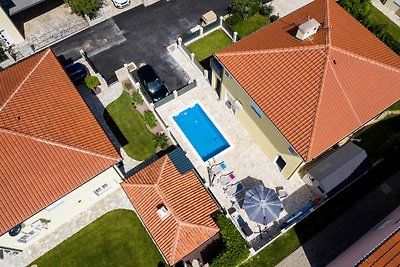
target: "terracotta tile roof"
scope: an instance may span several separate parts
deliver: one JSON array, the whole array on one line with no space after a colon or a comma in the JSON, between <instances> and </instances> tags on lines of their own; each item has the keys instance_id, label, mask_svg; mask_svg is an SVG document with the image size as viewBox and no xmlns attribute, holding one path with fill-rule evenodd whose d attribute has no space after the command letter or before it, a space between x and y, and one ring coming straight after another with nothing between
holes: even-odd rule
<instances>
[{"instance_id":1,"label":"terracotta tile roof","mask_svg":"<svg viewBox=\"0 0 400 267\"><path fill-rule=\"evenodd\" d=\"M218 208L210 196L201 184L193 170L181 174L174 165L171 159L166 155L137 173L122 184L122 186L149 232L167 261L171 265L175 264L213 236L218 233L219 229L211 217L212 213L218 210ZM157 206L161 204L165 205L171 214L165 219L161 220L157 213Z\"/></svg>"},{"instance_id":2,"label":"terracotta tile roof","mask_svg":"<svg viewBox=\"0 0 400 267\"><path fill-rule=\"evenodd\" d=\"M71 82L51 50L46 50L27 59L5 70L0 73L0 213L0 233L3 233L25 220L119 161L120 157Z\"/></svg>"},{"instance_id":3,"label":"terracotta tile roof","mask_svg":"<svg viewBox=\"0 0 400 267\"><path fill-rule=\"evenodd\" d=\"M361 267L368 266L377 266L381 267L388 266L400 266L400 232L398 229L393 235L386 240L375 250L365 258L359 263L356 265Z\"/></svg>"},{"instance_id":4,"label":"terracotta tile roof","mask_svg":"<svg viewBox=\"0 0 400 267\"><path fill-rule=\"evenodd\" d=\"M217 58L264 112L303 159L309 161L316 157L400 99L400 90L393 90L393 84L400 84L400 58L371 33L332 0L317 0L311 3L217 53ZM298 26L309 18L314 18L322 25L314 36L301 42L294 37Z\"/></svg>"}]
</instances>

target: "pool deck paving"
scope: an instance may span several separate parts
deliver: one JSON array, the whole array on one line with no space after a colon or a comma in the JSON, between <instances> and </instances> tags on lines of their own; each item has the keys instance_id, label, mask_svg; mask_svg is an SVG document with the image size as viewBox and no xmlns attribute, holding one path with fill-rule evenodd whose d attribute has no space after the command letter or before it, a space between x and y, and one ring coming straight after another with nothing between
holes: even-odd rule
<instances>
[{"instance_id":1,"label":"pool deck paving","mask_svg":"<svg viewBox=\"0 0 400 267\"><path fill-rule=\"evenodd\" d=\"M167 103L157 108L157 111L166 124L167 128L183 149L201 176L205 180L205 184L216 198L221 206L226 210L233 205L230 199L221 186L217 183L210 184L207 167L211 163L202 160L174 121L173 116L198 103L228 142L230 147L213 158L213 162L224 162L227 166L223 173L233 172L236 177L235 182L240 181L249 176L256 179L260 179L266 187L274 189L278 186L283 186L289 195L282 200L285 211L281 213L278 223L269 225L267 230L263 233L262 240L258 233L260 229L256 223L250 220L244 210L239 208L239 213L248 224L254 233L246 238L250 245L257 248L280 232L279 223L286 221L290 216L308 204L312 197L310 191L297 174L288 180L282 176L275 165L264 153L249 134L235 117L218 98L216 93L202 74L193 64L182 50L175 45L169 47L171 56L178 62L191 78L197 80L197 87Z\"/></svg>"}]
</instances>

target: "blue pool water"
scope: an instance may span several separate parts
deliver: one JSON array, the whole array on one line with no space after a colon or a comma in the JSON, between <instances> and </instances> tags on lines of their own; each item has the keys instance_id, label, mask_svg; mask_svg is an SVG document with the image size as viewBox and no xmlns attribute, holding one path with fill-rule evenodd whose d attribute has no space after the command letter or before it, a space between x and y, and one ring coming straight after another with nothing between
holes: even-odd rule
<instances>
[{"instance_id":1,"label":"blue pool water","mask_svg":"<svg viewBox=\"0 0 400 267\"><path fill-rule=\"evenodd\" d=\"M200 104L195 104L194 106L187 109L175 116L173 118L180 128L197 152L204 162L211 158L218 154L230 146L229 144L199 105Z\"/></svg>"}]
</instances>

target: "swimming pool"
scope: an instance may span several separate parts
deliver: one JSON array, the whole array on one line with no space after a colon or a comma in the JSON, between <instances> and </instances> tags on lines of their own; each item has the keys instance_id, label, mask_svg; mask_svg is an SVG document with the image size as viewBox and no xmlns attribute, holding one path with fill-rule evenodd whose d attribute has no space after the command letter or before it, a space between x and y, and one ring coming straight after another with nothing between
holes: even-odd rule
<instances>
[{"instance_id":1,"label":"swimming pool","mask_svg":"<svg viewBox=\"0 0 400 267\"><path fill-rule=\"evenodd\" d=\"M173 116L174 120L187 138L203 161L206 161L211 158L218 154L229 147L231 147L227 141L219 131L204 111L198 103L193 106L188 108L177 115Z\"/></svg>"}]
</instances>

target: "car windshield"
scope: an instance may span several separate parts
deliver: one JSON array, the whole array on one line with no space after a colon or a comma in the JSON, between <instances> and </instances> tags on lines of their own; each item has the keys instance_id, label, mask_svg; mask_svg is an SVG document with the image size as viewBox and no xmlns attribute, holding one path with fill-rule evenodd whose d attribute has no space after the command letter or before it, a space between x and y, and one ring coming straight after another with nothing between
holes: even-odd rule
<instances>
[{"instance_id":1,"label":"car windshield","mask_svg":"<svg viewBox=\"0 0 400 267\"><path fill-rule=\"evenodd\" d=\"M157 79L149 82L148 85L148 90L152 93L156 92L160 87L161 89L162 83L162 82L158 77Z\"/></svg>"}]
</instances>

